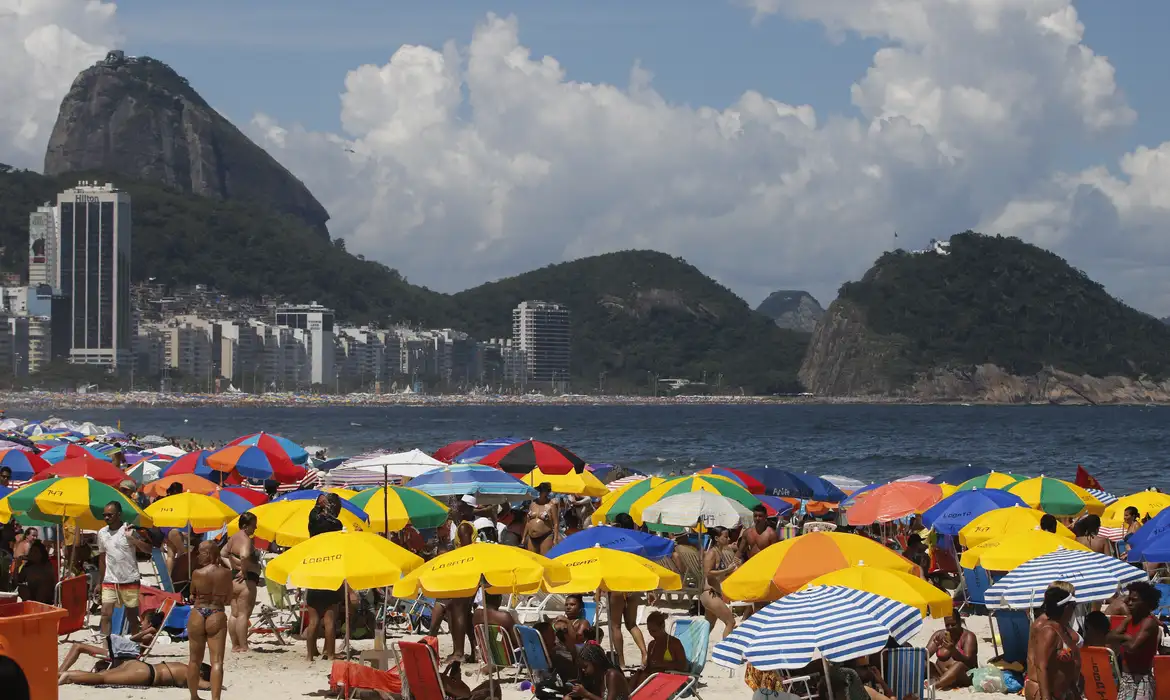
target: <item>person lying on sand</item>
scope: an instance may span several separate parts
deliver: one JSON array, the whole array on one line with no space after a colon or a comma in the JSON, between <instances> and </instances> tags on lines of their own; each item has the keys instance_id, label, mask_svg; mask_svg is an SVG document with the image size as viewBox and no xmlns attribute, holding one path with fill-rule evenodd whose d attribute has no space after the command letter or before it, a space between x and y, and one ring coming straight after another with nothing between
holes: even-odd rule
<instances>
[{"instance_id":1,"label":"person lying on sand","mask_svg":"<svg viewBox=\"0 0 1170 700\"><path fill-rule=\"evenodd\" d=\"M112 667L96 672L69 671L60 675L58 681L59 685L75 684L96 686L101 685L132 687L167 687L186 688L188 667L186 663L167 662L152 664L136 660L126 660ZM207 664L200 664L199 690L211 689L210 679L211 667Z\"/></svg>"}]
</instances>

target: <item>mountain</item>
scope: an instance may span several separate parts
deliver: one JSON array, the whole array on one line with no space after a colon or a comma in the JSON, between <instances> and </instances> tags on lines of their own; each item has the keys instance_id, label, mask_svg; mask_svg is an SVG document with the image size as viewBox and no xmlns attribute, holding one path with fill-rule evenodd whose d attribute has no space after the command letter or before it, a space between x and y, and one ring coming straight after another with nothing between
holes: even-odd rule
<instances>
[{"instance_id":1,"label":"mountain","mask_svg":"<svg viewBox=\"0 0 1170 700\"><path fill-rule=\"evenodd\" d=\"M927 399L972 399L999 401L1079 401L1092 402L1170 400L1170 327L1114 299L1097 283L1053 253L1013 238L986 236L967 231L928 252L896 251L884 254L859 281L845 283L815 331L799 373L809 391L824 395L894 394Z\"/></svg>"},{"instance_id":2,"label":"mountain","mask_svg":"<svg viewBox=\"0 0 1170 700\"><path fill-rule=\"evenodd\" d=\"M652 251L625 251L561 263L464 291L451 297L458 326L478 338L511 337L511 310L521 301L533 299L567 304L572 316L572 374L592 382L606 381L606 387L645 386L650 376L701 380L723 389L742 387L748 392L765 393L799 391L796 373L809 336L779 328L768 318L751 310L744 301L682 259Z\"/></svg>"},{"instance_id":3,"label":"mountain","mask_svg":"<svg viewBox=\"0 0 1170 700\"><path fill-rule=\"evenodd\" d=\"M756 311L773 319L778 327L809 333L813 332L817 323L824 314L824 310L814 297L804 291L790 290L779 290L771 294L757 307Z\"/></svg>"},{"instance_id":4,"label":"mountain","mask_svg":"<svg viewBox=\"0 0 1170 700\"><path fill-rule=\"evenodd\" d=\"M165 63L146 57L127 58L117 50L102 61L78 74L63 101L45 155L44 173L51 176L90 171L122 175L141 182L157 182L180 191L223 200L251 202L300 219L319 236L328 240L328 213L300 181L214 109L180 76Z\"/></svg>"}]
</instances>

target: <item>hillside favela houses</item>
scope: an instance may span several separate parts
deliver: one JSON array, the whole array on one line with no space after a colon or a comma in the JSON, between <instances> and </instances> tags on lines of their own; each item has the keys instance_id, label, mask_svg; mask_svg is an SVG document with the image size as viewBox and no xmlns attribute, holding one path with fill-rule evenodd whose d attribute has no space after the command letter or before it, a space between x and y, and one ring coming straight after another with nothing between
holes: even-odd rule
<instances>
[{"instance_id":1,"label":"hillside favela houses","mask_svg":"<svg viewBox=\"0 0 1170 700\"><path fill-rule=\"evenodd\" d=\"M45 370L54 362L100 366L110 373L128 377L134 388L209 392L317 391L326 393L381 392L554 391L568 387L572 314L563 304L523 300L513 311L513 337L480 340L451 328L349 326L330 309L311 300L300 304L281 299L231 299L203 285L173 290L152 282L131 285L132 198L113 184L82 182L29 214L28 276L8 275L0 288L0 374L27 378Z\"/></svg>"}]
</instances>

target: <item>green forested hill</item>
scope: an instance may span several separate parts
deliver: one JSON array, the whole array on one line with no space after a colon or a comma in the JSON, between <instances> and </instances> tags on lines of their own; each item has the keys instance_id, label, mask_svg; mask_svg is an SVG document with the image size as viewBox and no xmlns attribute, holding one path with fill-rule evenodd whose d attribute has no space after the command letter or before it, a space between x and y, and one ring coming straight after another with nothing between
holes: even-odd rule
<instances>
[{"instance_id":1,"label":"green forested hill","mask_svg":"<svg viewBox=\"0 0 1170 700\"><path fill-rule=\"evenodd\" d=\"M904 338L903 351L912 368L921 371L940 366L995 364L1017 375L1031 375L1047 365L1066 371L1101 376L1111 375L1165 377L1170 373L1170 328L1153 317L1132 308L1111 297L1102 286L1058 256L1019 239L966 232L950 238L950 254L893 252L883 255L860 281L845 283L839 297L862 308L868 328L877 334Z\"/></svg>"}]
</instances>

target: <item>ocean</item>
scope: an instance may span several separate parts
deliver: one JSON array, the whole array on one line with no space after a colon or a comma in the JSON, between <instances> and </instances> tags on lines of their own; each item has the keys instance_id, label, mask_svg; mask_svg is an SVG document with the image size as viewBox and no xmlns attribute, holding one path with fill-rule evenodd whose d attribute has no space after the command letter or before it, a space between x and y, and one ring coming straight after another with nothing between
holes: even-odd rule
<instances>
[{"instance_id":1,"label":"ocean","mask_svg":"<svg viewBox=\"0 0 1170 700\"><path fill-rule=\"evenodd\" d=\"M838 474L873 482L914 474L933 474L954 466L972 464L1022 474L1072 479L1080 463L1109 490L1119 495L1151 486L1167 487L1170 407L943 406L901 405L675 405L667 406L492 406L265 408L133 408L50 411L55 416L112 425L120 421L124 430L143 435L152 433L221 442L258 429L278 433L304 445L324 446L330 457L352 455L376 449L422 449L428 453L453 440L510 436L551 441L567 446L589 462L618 464L653 473L684 473L714 464L729 467L773 466L819 474ZM16 408L9 415L22 416Z\"/></svg>"}]
</instances>

